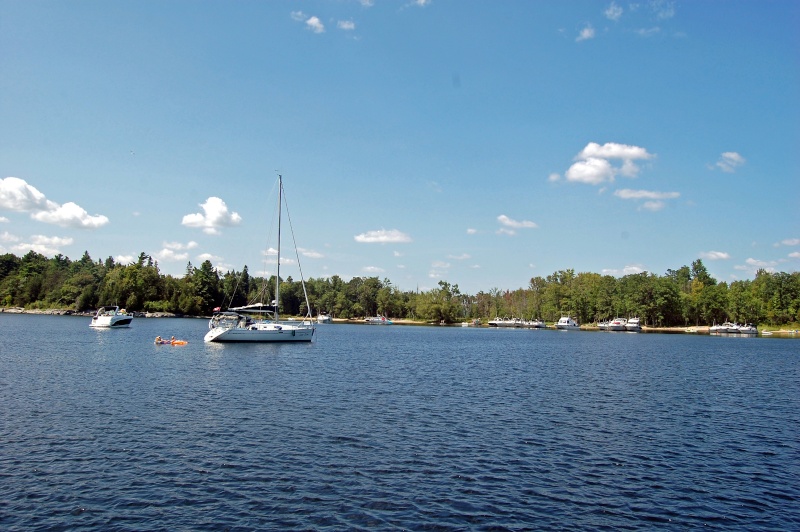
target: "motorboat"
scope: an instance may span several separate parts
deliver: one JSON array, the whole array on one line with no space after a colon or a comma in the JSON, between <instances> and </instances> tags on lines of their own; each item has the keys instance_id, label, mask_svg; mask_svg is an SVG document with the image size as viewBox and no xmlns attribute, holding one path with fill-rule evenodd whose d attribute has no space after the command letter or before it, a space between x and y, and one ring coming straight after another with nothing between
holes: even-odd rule
<instances>
[{"instance_id":1,"label":"motorboat","mask_svg":"<svg viewBox=\"0 0 800 532\"><path fill-rule=\"evenodd\" d=\"M301 282L306 301L307 314L304 319L281 322L279 316L280 288L281 210L285 197L282 176L278 175L277 239L275 299L269 305L261 302L216 311L208 322L209 330L204 337L204 342L311 342L314 336L315 328L301 268Z\"/></svg>"},{"instance_id":2,"label":"motorboat","mask_svg":"<svg viewBox=\"0 0 800 532\"><path fill-rule=\"evenodd\" d=\"M364 320L366 324L390 325L394 323L389 319L384 316L376 316L374 317L369 317Z\"/></svg>"},{"instance_id":3,"label":"motorboat","mask_svg":"<svg viewBox=\"0 0 800 532\"><path fill-rule=\"evenodd\" d=\"M332 316L328 314L318 314L317 319L317 323L324 324L328 324L332 323Z\"/></svg>"},{"instance_id":4,"label":"motorboat","mask_svg":"<svg viewBox=\"0 0 800 532\"><path fill-rule=\"evenodd\" d=\"M628 319L625 325L625 331L637 332L641 331L640 318L636 317Z\"/></svg>"},{"instance_id":5,"label":"motorboat","mask_svg":"<svg viewBox=\"0 0 800 532\"><path fill-rule=\"evenodd\" d=\"M562 330L580 330L580 326L575 320L568 316L562 316L555 325L557 329Z\"/></svg>"},{"instance_id":6,"label":"motorboat","mask_svg":"<svg viewBox=\"0 0 800 532\"><path fill-rule=\"evenodd\" d=\"M747 323L749 324L738 325L738 327L739 333L744 334L757 334L758 332L758 328L751 323Z\"/></svg>"},{"instance_id":7,"label":"motorboat","mask_svg":"<svg viewBox=\"0 0 800 532\"><path fill-rule=\"evenodd\" d=\"M607 331L608 329L609 322L607 320L603 320L603 321L598 322L598 326L599 330L603 331Z\"/></svg>"},{"instance_id":8,"label":"motorboat","mask_svg":"<svg viewBox=\"0 0 800 532\"><path fill-rule=\"evenodd\" d=\"M490 327L497 327L510 328L523 327L523 320L516 318L501 317L496 317L495 319L488 322Z\"/></svg>"},{"instance_id":9,"label":"motorboat","mask_svg":"<svg viewBox=\"0 0 800 532\"><path fill-rule=\"evenodd\" d=\"M120 309L114 304L109 306L103 306L98 309L91 320L90 326L100 328L125 328L130 326L133 318L133 316L126 313L124 309Z\"/></svg>"},{"instance_id":10,"label":"motorboat","mask_svg":"<svg viewBox=\"0 0 800 532\"><path fill-rule=\"evenodd\" d=\"M627 321L625 318L621 318L617 317L608 324L608 331L622 331L626 330L626 325Z\"/></svg>"},{"instance_id":11,"label":"motorboat","mask_svg":"<svg viewBox=\"0 0 800 532\"><path fill-rule=\"evenodd\" d=\"M726 332L732 334L736 334L740 332L738 325L736 323L728 322L724 322L721 327L723 327L726 329L724 331L720 330L719 332Z\"/></svg>"},{"instance_id":12,"label":"motorboat","mask_svg":"<svg viewBox=\"0 0 800 532\"><path fill-rule=\"evenodd\" d=\"M528 328L532 328L536 329L541 328L545 328L546 324L543 320L539 319L532 319L532 320L524 322L524 326Z\"/></svg>"},{"instance_id":13,"label":"motorboat","mask_svg":"<svg viewBox=\"0 0 800 532\"><path fill-rule=\"evenodd\" d=\"M718 333L727 333L727 326L725 325L719 325L715 323L713 325L709 327L709 333L713 334Z\"/></svg>"}]
</instances>

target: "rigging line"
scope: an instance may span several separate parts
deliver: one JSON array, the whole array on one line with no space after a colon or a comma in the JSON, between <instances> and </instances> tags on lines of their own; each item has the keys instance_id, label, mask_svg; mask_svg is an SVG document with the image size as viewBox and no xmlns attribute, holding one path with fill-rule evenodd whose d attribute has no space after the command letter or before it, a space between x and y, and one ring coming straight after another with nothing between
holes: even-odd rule
<instances>
[{"instance_id":1,"label":"rigging line","mask_svg":"<svg viewBox=\"0 0 800 532\"><path fill-rule=\"evenodd\" d=\"M287 217L287 221L289 222L290 230L298 266L301 277L301 282L307 306L307 314L310 318L312 315L312 311L308 297L307 290L304 281L304 277L299 256L298 248L296 244L295 236L288 206L288 202L286 196L285 189L282 189L283 193L282 195Z\"/></svg>"}]
</instances>

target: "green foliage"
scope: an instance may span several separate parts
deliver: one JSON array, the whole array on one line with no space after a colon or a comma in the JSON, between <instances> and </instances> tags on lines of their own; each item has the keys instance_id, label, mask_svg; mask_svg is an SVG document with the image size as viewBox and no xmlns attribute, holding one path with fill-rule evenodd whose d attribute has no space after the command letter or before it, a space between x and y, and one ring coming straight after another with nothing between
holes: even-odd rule
<instances>
[{"instance_id":1,"label":"green foliage","mask_svg":"<svg viewBox=\"0 0 800 532\"><path fill-rule=\"evenodd\" d=\"M490 319L496 317L541 318L551 322L563 314L570 314L583 324L620 316L639 316L646 325L669 326L699 325L728 320L778 326L800 322L800 273L758 271L754 279L720 283L710 275L700 259L690 265L667 271L664 276L643 272L618 278L589 272L575 273L573 269L560 270L546 277L532 277L528 286L511 291L494 288L474 295L462 294L458 286L441 280L436 288L424 292L401 291L387 279L355 277L346 282L336 275L325 279L309 279L306 284L312 313L325 312L339 318L359 319L380 314L389 317L449 323L476 318ZM209 315L216 306L239 306L254 301L269 302L274 299L275 278L251 277L246 266L241 271L217 272L208 260L196 268L188 262L185 274L179 278L161 274L157 263L145 253L140 254L134 263L122 265L110 258L94 262L86 251L77 262L58 254L51 259L31 250L21 258L9 253L0 255L0 305L27 308L89 310L108 304L117 304L131 311L168 312L189 315ZM282 315L305 315L308 311L302 285L290 277L281 280L280 294Z\"/></svg>"}]
</instances>

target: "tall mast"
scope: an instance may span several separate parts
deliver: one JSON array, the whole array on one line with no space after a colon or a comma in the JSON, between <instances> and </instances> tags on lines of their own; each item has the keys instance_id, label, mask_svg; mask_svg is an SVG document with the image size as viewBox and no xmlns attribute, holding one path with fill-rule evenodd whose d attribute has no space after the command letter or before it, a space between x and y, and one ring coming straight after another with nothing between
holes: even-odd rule
<instances>
[{"instance_id":1,"label":"tall mast","mask_svg":"<svg viewBox=\"0 0 800 532\"><path fill-rule=\"evenodd\" d=\"M280 272L281 233L281 208L283 188L282 185L282 177L279 173L278 213L278 224L277 247L277 264L276 287L276 298L274 315L276 323L279 319L279 300Z\"/></svg>"}]
</instances>

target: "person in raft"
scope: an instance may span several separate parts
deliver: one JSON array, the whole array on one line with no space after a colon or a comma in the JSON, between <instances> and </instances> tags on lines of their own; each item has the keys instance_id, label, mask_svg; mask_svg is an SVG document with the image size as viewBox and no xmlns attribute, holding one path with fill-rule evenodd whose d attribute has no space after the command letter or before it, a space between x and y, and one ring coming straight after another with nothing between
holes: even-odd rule
<instances>
[{"instance_id":1,"label":"person in raft","mask_svg":"<svg viewBox=\"0 0 800 532\"><path fill-rule=\"evenodd\" d=\"M161 343L162 339L160 336L157 336L155 339L155 343Z\"/></svg>"}]
</instances>

